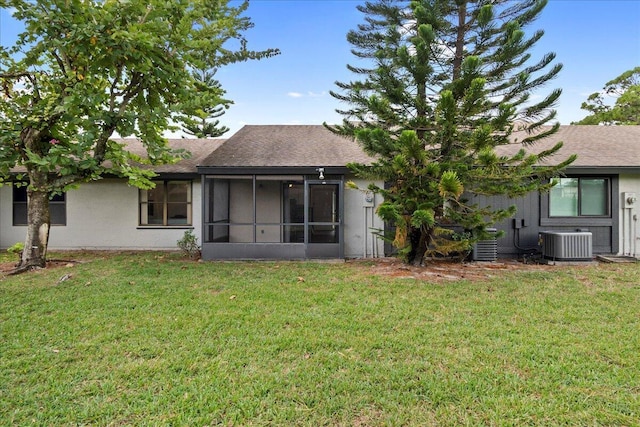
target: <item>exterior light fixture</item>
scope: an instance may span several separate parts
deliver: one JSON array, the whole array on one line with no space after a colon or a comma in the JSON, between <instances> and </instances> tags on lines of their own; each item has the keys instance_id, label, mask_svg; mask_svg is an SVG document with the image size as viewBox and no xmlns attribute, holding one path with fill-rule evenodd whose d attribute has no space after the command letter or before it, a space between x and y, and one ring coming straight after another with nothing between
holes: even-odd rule
<instances>
[{"instance_id":1,"label":"exterior light fixture","mask_svg":"<svg viewBox=\"0 0 640 427\"><path fill-rule=\"evenodd\" d=\"M319 168L317 169L319 173L319 178L320 180L324 180L325 179L324 172L324 168Z\"/></svg>"}]
</instances>

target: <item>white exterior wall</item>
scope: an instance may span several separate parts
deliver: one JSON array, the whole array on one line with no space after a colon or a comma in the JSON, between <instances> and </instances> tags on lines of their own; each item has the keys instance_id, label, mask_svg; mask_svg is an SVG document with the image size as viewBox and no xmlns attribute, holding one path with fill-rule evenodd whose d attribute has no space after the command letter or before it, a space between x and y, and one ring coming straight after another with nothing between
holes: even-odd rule
<instances>
[{"instance_id":1,"label":"white exterior wall","mask_svg":"<svg viewBox=\"0 0 640 427\"><path fill-rule=\"evenodd\" d=\"M640 176L629 174L619 174L619 194L611 197L619 197L620 208L619 211L619 251L618 255L640 256L640 230L639 226L640 218ZM633 192L638 199L632 205L626 204L624 196Z\"/></svg>"},{"instance_id":2,"label":"white exterior wall","mask_svg":"<svg viewBox=\"0 0 640 427\"><path fill-rule=\"evenodd\" d=\"M66 193L66 226L51 226L49 249L148 249L177 250L177 240L183 237L185 231L192 228L200 243L202 221L201 214L201 187L199 179L192 182L192 226L176 227L140 227L138 213L139 201L137 188L128 186L124 180L106 179L100 181L84 184L77 188ZM0 188L0 248L7 248L15 243L24 241L26 234L26 226L12 226L12 186L6 185Z\"/></svg>"},{"instance_id":3,"label":"white exterior wall","mask_svg":"<svg viewBox=\"0 0 640 427\"><path fill-rule=\"evenodd\" d=\"M375 195L371 204L365 202L365 196L362 191L349 188L346 188L344 194L344 254L346 258L355 258L384 257L384 241L373 234L378 230L382 231L385 225L375 212L382 200L381 196ZM370 182L350 177L346 177L347 180L351 180L360 188L366 188ZM378 182L377 185L382 186L383 182Z\"/></svg>"},{"instance_id":4,"label":"white exterior wall","mask_svg":"<svg viewBox=\"0 0 640 427\"><path fill-rule=\"evenodd\" d=\"M49 249L95 249L99 250L120 249L146 249L173 250L177 249L177 242L187 229L192 229L201 244L202 209L200 180L194 180L192 184L192 213L193 225L189 227L140 227L138 213L139 201L137 188L128 186L123 180L107 179L82 185L78 189L70 190L66 195L66 226L51 226ZM382 230L384 226L383 221L375 214L375 210L382 200L380 196L375 196L374 204L366 204L363 192L347 188L344 191L344 254L346 258L380 257L384 256L384 242L372 233L376 230ZM26 234L26 226L12 226L12 186L5 185L0 188L0 248L4 249L18 242L23 242ZM261 200L260 210L263 222L269 217L279 221L281 195L273 190L274 205L270 206L265 200ZM363 189L369 184L362 180L352 180Z\"/></svg>"}]
</instances>

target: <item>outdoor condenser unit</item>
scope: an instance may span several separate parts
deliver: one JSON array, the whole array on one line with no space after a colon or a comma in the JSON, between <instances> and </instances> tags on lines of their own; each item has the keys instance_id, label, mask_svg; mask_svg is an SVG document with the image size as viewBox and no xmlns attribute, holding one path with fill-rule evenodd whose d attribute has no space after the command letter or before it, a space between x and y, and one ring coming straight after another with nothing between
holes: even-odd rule
<instances>
[{"instance_id":1,"label":"outdoor condenser unit","mask_svg":"<svg viewBox=\"0 0 640 427\"><path fill-rule=\"evenodd\" d=\"M542 231L539 234L543 258L552 260L563 261L588 261L592 260L592 232L568 232Z\"/></svg>"},{"instance_id":2,"label":"outdoor condenser unit","mask_svg":"<svg viewBox=\"0 0 640 427\"><path fill-rule=\"evenodd\" d=\"M496 229L487 229L486 231L492 235L493 237L487 240L482 240L477 242L473 244L472 259L475 261L497 261L497 240L495 236L497 231Z\"/></svg>"}]
</instances>

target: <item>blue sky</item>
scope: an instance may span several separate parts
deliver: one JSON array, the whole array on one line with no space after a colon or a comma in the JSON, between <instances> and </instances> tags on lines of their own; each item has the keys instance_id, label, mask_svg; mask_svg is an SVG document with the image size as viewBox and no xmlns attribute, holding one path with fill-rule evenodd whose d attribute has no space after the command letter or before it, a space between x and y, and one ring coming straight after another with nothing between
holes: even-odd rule
<instances>
[{"instance_id":1,"label":"blue sky","mask_svg":"<svg viewBox=\"0 0 640 427\"><path fill-rule=\"evenodd\" d=\"M346 64L355 63L345 34L363 21L363 15L355 9L360 0L251 0L247 13L255 25L247 34L250 49L280 48L282 54L271 59L234 64L219 70L217 76L234 105L219 119L232 130L224 136L229 136L246 124L314 124L339 122L341 118L334 110L343 106L329 95L329 91L335 89L335 81L348 81L354 78L346 69ZM530 29L544 29L545 35L538 44L534 55L540 56L551 51L556 52L558 61L565 65L559 77L547 88L563 88L563 94L557 107L559 120L563 125L578 120L587 114L579 108L588 95L601 89L605 83L627 70L640 65L640 0L551 0L540 18ZM0 43L6 44L11 41L16 30L6 12L0 13Z\"/></svg>"},{"instance_id":2,"label":"blue sky","mask_svg":"<svg viewBox=\"0 0 640 427\"><path fill-rule=\"evenodd\" d=\"M219 71L218 76L229 96L235 103L221 118L230 129L228 136L245 124L314 124L339 122L342 118L333 111L343 106L327 93L335 88L335 81L348 81L354 78L346 69L346 64L355 62L346 39L346 33L364 20L362 14L356 10L356 5L363 2L354 0L251 0L247 13L256 26L247 33L250 47L257 49L276 47L281 49L282 55L267 60L233 65ZM559 77L550 83L549 88L563 88L563 94L557 107L559 120L563 125L581 119L587 113L579 108L588 95L601 89L605 83L627 70L640 65L640 0L550 0L541 17L532 28L545 30L545 35L538 43L537 50L538 56L553 50L564 67Z\"/></svg>"}]
</instances>

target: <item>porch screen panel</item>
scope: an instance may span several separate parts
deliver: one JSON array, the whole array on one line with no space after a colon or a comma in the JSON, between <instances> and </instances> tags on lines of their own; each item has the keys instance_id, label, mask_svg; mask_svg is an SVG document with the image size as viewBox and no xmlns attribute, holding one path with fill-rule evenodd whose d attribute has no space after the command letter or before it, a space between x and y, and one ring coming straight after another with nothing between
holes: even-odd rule
<instances>
[{"instance_id":1,"label":"porch screen panel","mask_svg":"<svg viewBox=\"0 0 640 427\"><path fill-rule=\"evenodd\" d=\"M309 220L309 243L339 243L339 214L340 210L338 197L339 191L339 186L335 184L319 185L315 184L309 186L309 210L308 214Z\"/></svg>"},{"instance_id":2,"label":"porch screen panel","mask_svg":"<svg viewBox=\"0 0 640 427\"><path fill-rule=\"evenodd\" d=\"M281 181L277 179L272 179L268 176L264 177L256 176L256 226L255 233L257 243L280 243L282 240L282 206Z\"/></svg>"},{"instance_id":3,"label":"porch screen panel","mask_svg":"<svg viewBox=\"0 0 640 427\"><path fill-rule=\"evenodd\" d=\"M254 239L253 227L254 223L253 182L253 178L239 178L230 180L229 193L229 242L234 243L252 243Z\"/></svg>"},{"instance_id":4,"label":"porch screen panel","mask_svg":"<svg viewBox=\"0 0 640 427\"><path fill-rule=\"evenodd\" d=\"M293 181L283 183L283 212L284 216L283 239L284 243L304 243L304 184L302 181L298 182Z\"/></svg>"},{"instance_id":5,"label":"porch screen panel","mask_svg":"<svg viewBox=\"0 0 640 427\"><path fill-rule=\"evenodd\" d=\"M209 198L207 229L206 235L209 242L248 243L253 242L253 225L254 219L253 210L253 178L249 176L213 176L208 178Z\"/></svg>"},{"instance_id":6,"label":"porch screen panel","mask_svg":"<svg viewBox=\"0 0 640 427\"><path fill-rule=\"evenodd\" d=\"M205 225L207 229L206 236L207 242L218 243L304 243L305 231L305 194L304 177L300 175L259 175L253 176L211 175L206 178L205 190L208 200Z\"/></svg>"},{"instance_id":7,"label":"porch screen panel","mask_svg":"<svg viewBox=\"0 0 640 427\"><path fill-rule=\"evenodd\" d=\"M209 205L207 223L208 221L206 234L208 242L229 242L229 179L207 179L209 201Z\"/></svg>"}]
</instances>

